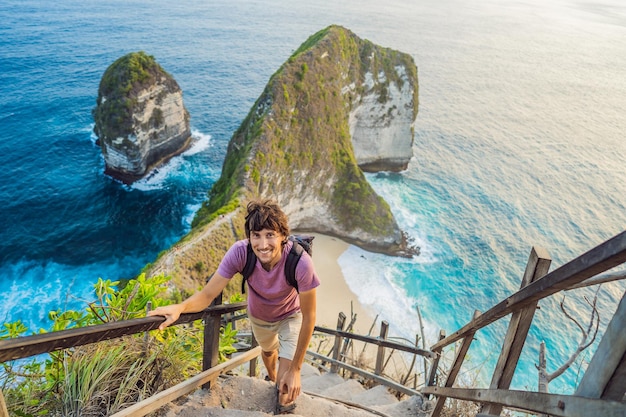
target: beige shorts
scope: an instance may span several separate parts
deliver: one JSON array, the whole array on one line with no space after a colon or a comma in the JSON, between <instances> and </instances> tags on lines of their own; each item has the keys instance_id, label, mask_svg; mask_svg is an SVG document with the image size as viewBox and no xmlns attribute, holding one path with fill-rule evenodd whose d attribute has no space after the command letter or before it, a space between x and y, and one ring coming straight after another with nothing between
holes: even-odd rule
<instances>
[{"instance_id":1,"label":"beige shorts","mask_svg":"<svg viewBox=\"0 0 626 417\"><path fill-rule=\"evenodd\" d=\"M295 354L296 349L302 323L302 314L299 312L277 322L268 322L249 316L254 335L263 352L271 352L278 349L279 357L292 360Z\"/></svg>"}]
</instances>

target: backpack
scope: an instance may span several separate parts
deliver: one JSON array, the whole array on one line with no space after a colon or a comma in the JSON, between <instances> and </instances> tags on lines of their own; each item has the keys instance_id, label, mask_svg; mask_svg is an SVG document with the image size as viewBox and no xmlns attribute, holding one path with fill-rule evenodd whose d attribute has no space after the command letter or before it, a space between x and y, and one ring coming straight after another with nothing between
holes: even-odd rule
<instances>
[{"instance_id":1,"label":"backpack","mask_svg":"<svg viewBox=\"0 0 626 417\"><path fill-rule=\"evenodd\" d=\"M314 236L306 235L292 235L287 238L294 243L287 256L285 264L285 273L287 282L299 292L295 274L296 267L302 255L303 251L305 251L312 256L312 247ZM242 294L245 294L245 285L246 281L250 276L254 270L257 258L254 253L250 241L247 246L246 263L242 272L241 273L243 277L242 286Z\"/></svg>"}]
</instances>

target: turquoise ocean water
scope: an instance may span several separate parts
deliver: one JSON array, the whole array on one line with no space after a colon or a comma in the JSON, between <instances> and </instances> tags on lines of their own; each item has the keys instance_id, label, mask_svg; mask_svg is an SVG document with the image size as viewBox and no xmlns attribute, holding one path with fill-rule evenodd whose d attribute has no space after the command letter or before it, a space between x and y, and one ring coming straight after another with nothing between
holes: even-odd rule
<instances>
[{"instance_id":1,"label":"turquoise ocean water","mask_svg":"<svg viewBox=\"0 0 626 417\"><path fill-rule=\"evenodd\" d=\"M441 327L450 333L469 320L474 309L484 310L517 289L532 245L546 247L553 259L553 268L624 230L626 223L626 7L616 0L582 2L562 0L397 1L289 2L280 0L219 2L207 1L9 1L0 2L0 310L1 321L23 320L33 331L45 325L48 310L83 307L85 300L92 300L91 285L99 278L131 277L188 231L192 217L219 174L228 142L272 74L308 36L331 24L339 24L376 43L412 54L419 68L420 107L415 129L414 159L405 173L367 175L377 191L387 199L399 223L422 247L422 256L411 260L389 258L352 247L339 259L346 278L361 302L392 324L390 333L412 339L418 331L415 307L421 308L430 344ZM151 54L180 83L198 144L149 179L128 188L103 175L104 163L91 132L99 79L109 64L126 53L141 50ZM542 302L513 385L535 389L538 343L545 339L555 366L568 356L579 333L572 324L563 324L557 298ZM484 375L488 375L500 346L492 340L504 332L502 324L479 333L470 355ZM624 284L603 285L600 295L603 322L611 315L624 290ZM550 386L554 392L569 391L579 376L578 365ZM568 295L567 303L578 317L587 315L582 296L593 294L591 290Z\"/></svg>"}]
</instances>

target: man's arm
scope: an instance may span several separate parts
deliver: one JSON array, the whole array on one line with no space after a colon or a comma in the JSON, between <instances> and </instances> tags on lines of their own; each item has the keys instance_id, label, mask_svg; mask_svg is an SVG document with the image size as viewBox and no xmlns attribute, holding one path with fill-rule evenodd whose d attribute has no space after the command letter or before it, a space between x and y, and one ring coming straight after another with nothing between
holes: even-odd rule
<instances>
[{"instance_id":1,"label":"man's arm","mask_svg":"<svg viewBox=\"0 0 626 417\"><path fill-rule=\"evenodd\" d=\"M194 294L181 303L172 305L162 306L148 312L148 316L153 316L157 315L164 316L166 320L159 326L159 330L162 330L177 320L181 314L197 312L201 311L208 307L215 298L219 295L229 282L229 279L223 277L216 272L202 290Z\"/></svg>"}]
</instances>

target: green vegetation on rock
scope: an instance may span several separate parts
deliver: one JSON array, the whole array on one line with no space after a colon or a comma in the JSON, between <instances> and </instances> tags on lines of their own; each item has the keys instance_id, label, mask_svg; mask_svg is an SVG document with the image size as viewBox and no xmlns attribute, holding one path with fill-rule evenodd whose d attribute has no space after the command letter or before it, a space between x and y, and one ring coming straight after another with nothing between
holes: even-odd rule
<instances>
[{"instance_id":1,"label":"green vegetation on rock","mask_svg":"<svg viewBox=\"0 0 626 417\"><path fill-rule=\"evenodd\" d=\"M157 79L166 79L168 83L175 83L172 77L155 61L154 57L140 51L128 54L118 59L107 68L100 82L97 101L97 105L93 110L95 125L94 129L97 136L102 139L128 138L129 135L133 134L132 129L133 124L132 115L133 107L137 105L137 93L151 84ZM162 115L154 114L153 123L158 124L162 119Z\"/></svg>"},{"instance_id":2,"label":"green vegetation on rock","mask_svg":"<svg viewBox=\"0 0 626 417\"><path fill-rule=\"evenodd\" d=\"M50 353L49 357L38 356L25 360L3 362L0 383L10 414L18 416L56 415L63 416L110 415L123 409L132 404L197 374L201 369L203 346L203 326L199 320L187 326L169 327L163 331L150 332L151 343L147 343L144 334L138 334ZM90 304L84 311L53 311L49 313L51 327L48 331L57 331L86 326L144 317L147 303L151 301L153 308L172 302L162 300L168 277L158 276L148 279L142 274L119 289L120 282L99 279L94 288L98 301ZM232 346L237 332L230 327L224 327L221 332L219 348L220 360L225 361L227 355L236 351ZM22 322L18 321L13 323L4 323L0 329L0 340L21 336L29 332ZM47 332L41 328L38 333Z\"/></svg>"}]
</instances>

